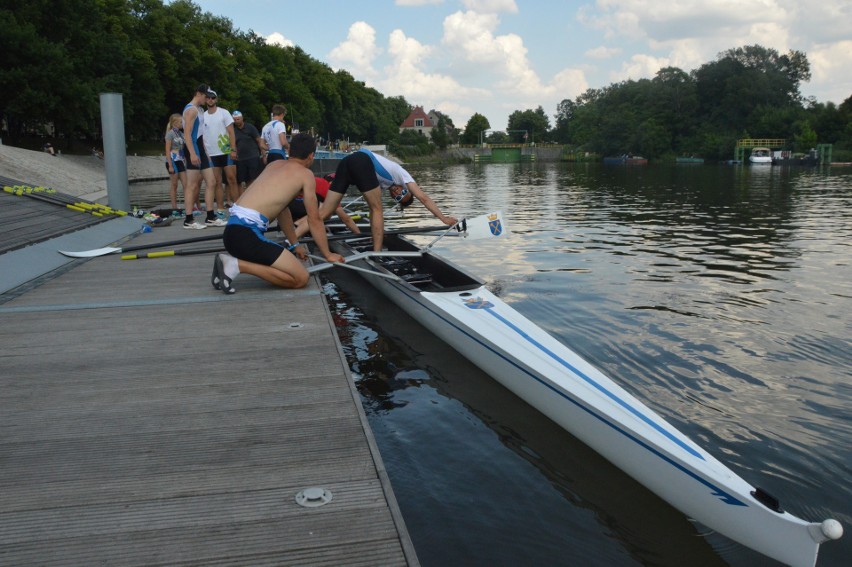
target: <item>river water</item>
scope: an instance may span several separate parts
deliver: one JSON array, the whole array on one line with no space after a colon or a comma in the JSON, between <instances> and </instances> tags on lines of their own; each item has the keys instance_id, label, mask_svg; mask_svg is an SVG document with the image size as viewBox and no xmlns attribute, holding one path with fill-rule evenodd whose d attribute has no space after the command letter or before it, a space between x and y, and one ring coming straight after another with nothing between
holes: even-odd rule
<instances>
[{"instance_id":1,"label":"river water","mask_svg":"<svg viewBox=\"0 0 852 567\"><path fill-rule=\"evenodd\" d=\"M415 177L443 209L469 216L502 209L513 237L488 243L446 238L437 245L438 252L486 280L491 290L604 372L751 483L778 497L786 510L811 521L836 518L849 530L852 525L852 322L852 167L830 170L735 166L658 166L636 167L539 163L410 168ZM338 272L325 284L345 350L413 542L423 565L603 565L777 565L769 559L697 526L501 386L379 296L358 277ZM822 546L819 566L852 565L852 534ZM393 225L435 223L417 204Z\"/></svg>"},{"instance_id":2,"label":"river water","mask_svg":"<svg viewBox=\"0 0 852 567\"><path fill-rule=\"evenodd\" d=\"M815 169L766 166L611 166L537 163L411 167L410 171L441 207L461 217L502 209L513 236L492 242L445 238L435 250L488 282L493 292L597 367L751 483L778 497L785 509L812 522L834 517L850 532L852 522L852 168ZM350 273L340 270L323 281L351 369L420 561L425 566L770 566L778 564L692 522L490 378ZM852 533L822 546L818 566L852 566ZM436 223L422 207L414 204L402 218L388 219L388 227ZM132 186L131 193L150 194L150 187Z\"/></svg>"}]
</instances>

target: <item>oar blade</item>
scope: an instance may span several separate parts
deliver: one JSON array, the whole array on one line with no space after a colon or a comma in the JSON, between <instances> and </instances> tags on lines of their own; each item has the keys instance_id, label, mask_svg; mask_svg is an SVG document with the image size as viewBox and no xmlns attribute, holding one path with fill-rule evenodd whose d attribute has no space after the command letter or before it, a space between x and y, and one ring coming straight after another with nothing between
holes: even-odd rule
<instances>
[{"instance_id":1,"label":"oar blade","mask_svg":"<svg viewBox=\"0 0 852 567\"><path fill-rule=\"evenodd\" d=\"M85 258L96 257L121 252L122 248L108 247L83 251L65 251L59 250L58 252L64 256L78 258Z\"/></svg>"}]
</instances>

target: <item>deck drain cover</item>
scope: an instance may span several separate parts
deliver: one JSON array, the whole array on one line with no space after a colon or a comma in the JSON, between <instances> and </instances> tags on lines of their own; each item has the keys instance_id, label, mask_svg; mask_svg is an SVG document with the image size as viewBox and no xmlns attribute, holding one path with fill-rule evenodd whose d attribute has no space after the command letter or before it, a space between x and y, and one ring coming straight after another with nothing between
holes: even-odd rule
<instances>
[{"instance_id":1,"label":"deck drain cover","mask_svg":"<svg viewBox=\"0 0 852 567\"><path fill-rule=\"evenodd\" d=\"M299 322L293 322L289 324L289 328L292 329L298 329L303 327L303 324Z\"/></svg>"},{"instance_id":2,"label":"deck drain cover","mask_svg":"<svg viewBox=\"0 0 852 567\"><path fill-rule=\"evenodd\" d=\"M332 493L325 489L317 487L312 487L300 491L295 497L296 503L301 506L310 508L322 506L326 504L332 500Z\"/></svg>"}]
</instances>

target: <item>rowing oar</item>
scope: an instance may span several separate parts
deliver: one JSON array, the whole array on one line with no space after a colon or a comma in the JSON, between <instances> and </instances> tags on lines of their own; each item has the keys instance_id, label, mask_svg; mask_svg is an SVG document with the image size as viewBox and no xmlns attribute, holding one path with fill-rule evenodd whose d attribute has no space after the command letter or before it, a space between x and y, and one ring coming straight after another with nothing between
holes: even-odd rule
<instances>
[{"instance_id":1,"label":"rowing oar","mask_svg":"<svg viewBox=\"0 0 852 567\"><path fill-rule=\"evenodd\" d=\"M77 258L89 258L126 252L130 252L155 248L161 248L214 240L223 238L221 233L208 235L185 239L125 247L110 247L81 251L57 251L65 256ZM388 231L384 234L413 234L421 232L434 232L447 228L443 227L414 227ZM348 232L329 236L327 240L338 240L350 238L369 237L369 234L360 234ZM304 238L305 241L313 241L309 238Z\"/></svg>"},{"instance_id":2,"label":"rowing oar","mask_svg":"<svg viewBox=\"0 0 852 567\"><path fill-rule=\"evenodd\" d=\"M325 262L324 258L314 255L309 255L312 259L323 261L323 263L317 264L308 268L308 273L315 273L335 266L352 270L396 281L403 280L397 274L377 272L373 270L352 265L348 262L353 262L363 258L384 257L418 257L422 255L422 252L416 251L383 251L381 252L365 252L353 255L345 259L347 263L333 262Z\"/></svg>"},{"instance_id":3,"label":"rowing oar","mask_svg":"<svg viewBox=\"0 0 852 567\"><path fill-rule=\"evenodd\" d=\"M384 232L385 235L399 235L423 233L428 233L446 230L446 225L431 227L413 227L389 230ZM370 232L362 233L357 233L348 232L336 234L328 235L327 241L365 238L371 238ZM312 238L306 237L301 240L313 242Z\"/></svg>"},{"instance_id":4,"label":"rowing oar","mask_svg":"<svg viewBox=\"0 0 852 567\"><path fill-rule=\"evenodd\" d=\"M224 247L220 246L219 247L202 249L182 249L163 251L152 252L143 254L131 254L121 256L121 260L153 259L176 256L184 256L205 254L212 253L216 253L224 251Z\"/></svg>"},{"instance_id":5,"label":"rowing oar","mask_svg":"<svg viewBox=\"0 0 852 567\"><path fill-rule=\"evenodd\" d=\"M36 200L60 206L78 212L87 213L97 217L101 217L113 215L122 216L128 214L123 211L114 210L106 206L73 198L42 187L18 186L11 187L6 185L3 189L7 193L18 196L26 196Z\"/></svg>"},{"instance_id":6,"label":"rowing oar","mask_svg":"<svg viewBox=\"0 0 852 567\"><path fill-rule=\"evenodd\" d=\"M69 257L84 258L96 257L111 254L166 247L216 240L222 238L222 232L217 232L219 233L202 236L178 240L155 243L151 243L120 248L116 247L107 247L83 251L58 251L59 253Z\"/></svg>"}]
</instances>

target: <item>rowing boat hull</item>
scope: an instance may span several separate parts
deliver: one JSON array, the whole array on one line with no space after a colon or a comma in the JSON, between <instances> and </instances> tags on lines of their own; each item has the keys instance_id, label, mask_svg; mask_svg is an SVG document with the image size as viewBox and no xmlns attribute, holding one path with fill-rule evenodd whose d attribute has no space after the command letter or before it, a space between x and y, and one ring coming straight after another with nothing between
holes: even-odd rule
<instances>
[{"instance_id":1,"label":"rowing boat hull","mask_svg":"<svg viewBox=\"0 0 852 567\"><path fill-rule=\"evenodd\" d=\"M482 285L469 285L460 290L435 292L425 291L401 281L364 275L365 279L416 320L503 385L676 508L710 528L768 556L795 566L810 567L815 565L819 543L826 540L819 523L808 523L788 513L774 511L753 497L754 488L598 370L536 325L497 298ZM357 265L382 272L382 266L373 260L359 260ZM433 272L437 256L429 254Z\"/></svg>"}]
</instances>

